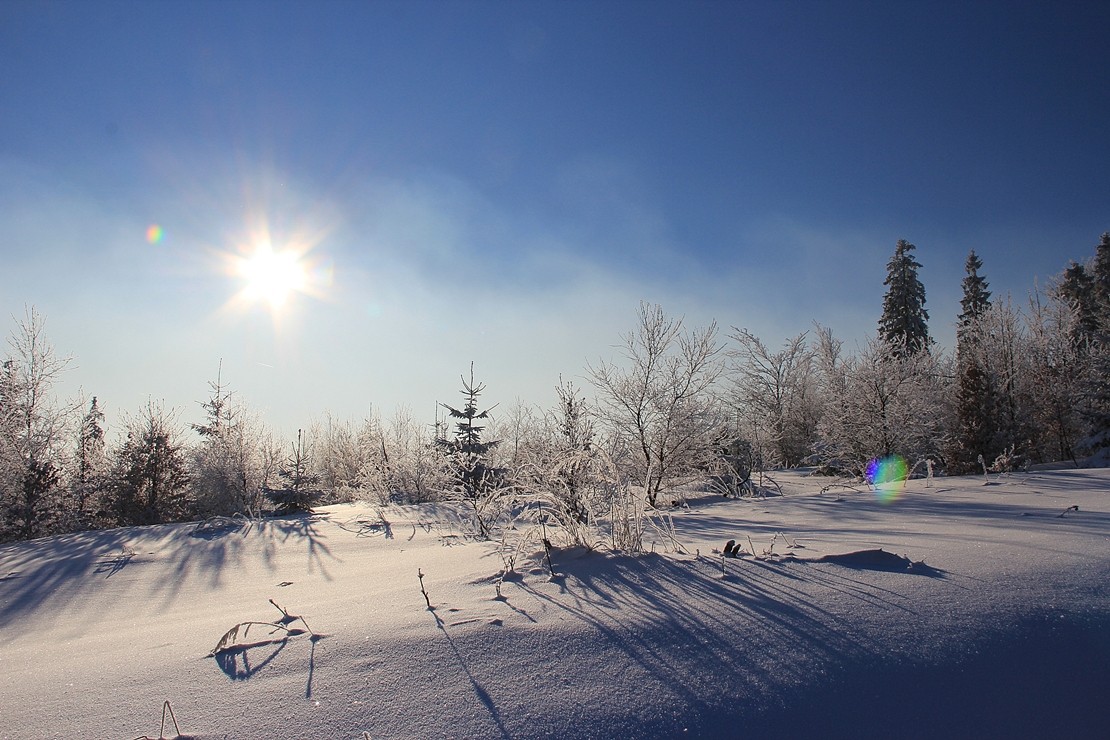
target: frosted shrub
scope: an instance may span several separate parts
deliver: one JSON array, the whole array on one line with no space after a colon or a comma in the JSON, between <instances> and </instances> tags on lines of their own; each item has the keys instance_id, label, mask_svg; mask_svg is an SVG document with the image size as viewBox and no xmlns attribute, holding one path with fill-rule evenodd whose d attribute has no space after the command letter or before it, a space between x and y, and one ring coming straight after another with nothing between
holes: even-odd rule
<instances>
[{"instance_id":1,"label":"frosted shrub","mask_svg":"<svg viewBox=\"0 0 1110 740\"><path fill-rule=\"evenodd\" d=\"M626 479L646 475L643 484L648 504L654 507L661 492L704 475L707 463L713 453L712 440L719 437L723 420L714 392L716 382L723 372L715 322L704 329L684 330L682 319L667 319L661 307L641 302L638 328L623 337L624 364L602 362L588 368L590 379L598 393L599 416L606 430L621 447L622 455L615 457Z\"/></svg>"}]
</instances>

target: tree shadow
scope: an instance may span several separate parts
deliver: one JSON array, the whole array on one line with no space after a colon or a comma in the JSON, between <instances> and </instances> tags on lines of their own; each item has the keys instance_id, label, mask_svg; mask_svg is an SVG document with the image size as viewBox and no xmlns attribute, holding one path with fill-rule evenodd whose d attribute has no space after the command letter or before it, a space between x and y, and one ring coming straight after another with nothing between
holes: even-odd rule
<instances>
[{"instance_id":1,"label":"tree shadow","mask_svg":"<svg viewBox=\"0 0 1110 740\"><path fill-rule=\"evenodd\" d=\"M248 680L272 663L286 648L293 638L307 634L310 645L307 663L308 669L305 690L305 698L311 700L316 667L315 658L316 643L328 636L312 632L307 629L292 628L286 629L280 637L258 640L248 643L238 643L219 648L210 655L224 674L233 681ZM302 617L296 616L289 619L280 619L277 624L286 625Z\"/></svg>"},{"instance_id":2,"label":"tree shadow","mask_svg":"<svg viewBox=\"0 0 1110 740\"><path fill-rule=\"evenodd\" d=\"M477 698L485 708L503 738L512 738L506 727L496 704L488 692L471 671L467 662L434 607L427 608L434 617L437 627L443 634L451 651L455 658L456 662L464 675L469 682Z\"/></svg>"},{"instance_id":3,"label":"tree shadow","mask_svg":"<svg viewBox=\"0 0 1110 740\"><path fill-rule=\"evenodd\" d=\"M898 622L913 622L917 617L913 598L837 572L832 564L730 560L725 574L711 561L646 555L634 558L597 553L559 561L564 578L558 593L522 582L519 587L544 606L589 629L599 641L621 651L633 672L621 668L622 675L641 675L637 684L654 694L662 693L690 710L673 725L659 724L644 728L651 736L696 735L707 729L699 718L753 716L757 708L779 700L784 690L843 665L879 665L890 658L888 647L843 616L854 600L869 609L899 612ZM862 569L846 568L845 573L871 570L872 563L864 562ZM841 595L831 599L822 595L830 592Z\"/></svg>"},{"instance_id":4,"label":"tree shadow","mask_svg":"<svg viewBox=\"0 0 1110 740\"><path fill-rule=\"evenodd\" d=\"M279 545L303 542L306 548L308 570L331 580L328 563L341 561L329 548L317 514L226 523L216 526L188 523L97 530L0 545L0 603L0 624L10 624L44 610L63 611L87 600L104 582L99 576L110 577L115 589L138 587L128 582L112 578L126 567L141 564L159 569L159 577L143 584L152 590L150 595L161 601L161 608L173 607L186 585L202 578L210 588L221 587L227 570L235 568L246 557L260 555L263 564L275 570L274 556ZM0 641L16 637L18 632L0 631Z\"/></svg>"}]
</instances>

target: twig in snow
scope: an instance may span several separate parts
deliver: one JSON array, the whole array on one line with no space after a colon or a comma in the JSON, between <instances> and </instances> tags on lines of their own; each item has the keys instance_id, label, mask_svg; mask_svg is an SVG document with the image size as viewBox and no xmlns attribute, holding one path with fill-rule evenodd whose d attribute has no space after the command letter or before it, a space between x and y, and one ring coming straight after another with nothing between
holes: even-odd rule
<instances>
[{"instance_id":1,"label":"twig in snow","mask_svg":"<svg viewBox=\"0 0 1110 740\"><path fill-rule=\"evenodd\" d=\"M173 724L175 731L175 736L179 738L184 737L181 733L170 703L167 699L163 704L162 713L162 718L159 733L159 740L165 738L166 721L167 711ZM133 739L136 740L155 740L146 735Z\"/></svg>"},{"instance_id":2,"label":"twig in snow","mask_svg":"<svg viewBox=\"0 0 1110 740\"><path fill-rule=\"evenodd\" d=\"M1058 518L1064 518L1065 514L1071 511L1078 511L1079 509L1078 505L1072 505L1067 508L1062 512L1058 516Z\"/></svg>"},{"instance_id":3,"label":"twig in snow","mask_svg":"<svg viewBox=\"0 0 1110 740\"><path fill-rule=\"evenodd\" d=\"M429 595L424 586L423 580L424 576L421 569L418 568L418 576L420 583L420 588L422 593L424 597L429 611L434 611L434 607L431 605Z\"/></svg>"},{"instance_id":4,"label":"twig in snow","mask_svg":"<svg viewBox=\"0 0 1110 740\"><path fill-rule=\"evenodd\" d=\"M276 622L257 621L251 620L238 623L228 630L220 639L208 657L213 657L223 651L233 649L240 638L245 639L251 626L272 627L270 634L280 631L285 632L287 637L302 634L307 631L311 640L315 641L323 637L313 631L303 616L291 614L272 599L268 601L283 614L282 618ZM296 621L301 621L306 630L294 630L289 626Z\"/></svg>"},{"instance_id":5,"label":"twig in snow","mask_svg":"<svg viewBox=\"0 0 1110 740\"><path fill-rule=\"evenodd\" d=\"M544 548L546 561L548 567L550 579L554 579L555 575L551 558L551 554L552 546L550 541L547 536L546 527L546 516L541 521L541 525L543 529L542 543Z\"/></svg>"}]
</instances>

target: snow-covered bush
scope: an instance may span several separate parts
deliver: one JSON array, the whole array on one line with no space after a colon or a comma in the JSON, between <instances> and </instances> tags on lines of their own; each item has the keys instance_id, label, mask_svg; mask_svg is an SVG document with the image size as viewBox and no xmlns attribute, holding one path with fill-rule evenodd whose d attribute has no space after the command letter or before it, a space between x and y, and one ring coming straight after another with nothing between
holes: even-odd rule
<instances>
[{"instance_id":1,"label":"snow-covered bush","mask_svg":"<svg viewBox=\"0 0 1110 740\"><path fill-rule=\"evenodd\" d=\"M798 466L812 452L820 410L817 391L817 375L813 350L807 345L807 331L787 340L779 351L773 352L758 338L745 329L734 329L732 337L739 347L728 352L733 361L729 369L733 384L732 401L745 438L756 442L766 463L778 467Z\"/></svg>"},{"instance_id":2,"label":"snow-covered bush","mask_svg":"<svg viewBox=\"0 0 1110 740\"><path fill-rule=\"evenodd\" d=\"M682 320L667 318L659 305L640 304L638 328L623 337L624 365L604 361L588 367L589 377L597 392L599 420L613 443L613 458L625 479L643 485L649 506L655 507L661 492L704 475L714 455L713 443L719 436L725 419L713 390L723 371L716 325L684 332Z\"/></svg>"},{"instance_id":3,"label":"snow-covered bush","mask_svg":"<svg viewBox=\"0 0 1110 740\"><path fill-rule=\"evenodd\" d=\"M913 462L935 454L943 429L948 406L945 378L951 374L945 360L932 352L909 352L877 337L870 340L858 356L843 356L841 342L834 338L830 330L822 329L818 333L818 357L825 406L819 429L823 463L862 476L870 460L897 454Z\"/></svg>"}]
</instances>

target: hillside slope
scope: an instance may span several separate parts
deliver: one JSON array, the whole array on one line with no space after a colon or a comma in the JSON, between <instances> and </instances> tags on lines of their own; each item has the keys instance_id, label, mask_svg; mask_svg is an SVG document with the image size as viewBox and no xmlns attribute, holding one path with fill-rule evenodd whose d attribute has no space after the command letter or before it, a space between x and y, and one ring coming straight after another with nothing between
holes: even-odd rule
<instances>
[{"instance_id":1,"label":"hillside slope","mask_svg":"<svg viewBox=\"0 0 1110 740\"><path fill-rule=\"evenodd\" d=\"M818 493L823 480L784 476L784 497L738 501L704 496L673 515L675 530L687 552L628 557L555 549L553 579L535 548L515 562L519 577L504 581L498 600L494 581L504 565L496 544L471 541L440 512L417 508L329 507L310 517L222 526L171 525L78 534L0 546L0 738L131 738L158 734L164 700L170 702L183 734L203 738L629 737L768 736L802 730L825 737L1093 736L1110 726L1110 550L1110 470L1074 470L1015 475L985 487L980 477L912 481L897 499L885 504L868 492ZM711 553L730 538L774 557L725 559ZM254 625L214 657L210 653L231 626L284 619L283 630ZM829 557L880 549L926 565L899 570L898 561L871 556ZM434 609L427 610L418 571Z\"/></svg>"}]
</instances>

